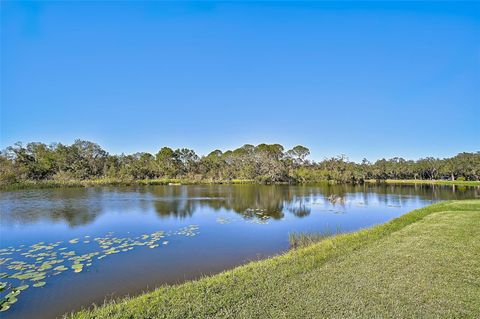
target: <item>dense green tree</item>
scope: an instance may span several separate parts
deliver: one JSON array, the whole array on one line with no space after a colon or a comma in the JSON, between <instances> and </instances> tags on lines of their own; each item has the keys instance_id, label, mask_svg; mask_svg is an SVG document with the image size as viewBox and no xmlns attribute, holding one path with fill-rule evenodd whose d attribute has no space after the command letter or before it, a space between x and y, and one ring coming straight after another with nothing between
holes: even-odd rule
<instances>
[{"instance_id":1,"label":"dense green tree","mask_svg":"<svg viewBox=\"0 0 480 319\"><path fill-rule=\"evenodd\" d=\"M287 157L291 158L293 161L297 166L303 164L306 159L310 154L310 150L306 147L299 145L298 145L286 152Z\"/></svg>"},{"instance_id":2,"label":"dense green tree","mask_svg":"<svg viewBox=\"0 0 480 319\"><path fill-rule=\"evenodd\" d=\"M181 148L183 149L178 149L174 151L174 158L176 158L178 162L178 168L179 172L177 174L184 176L192 177L193 175L197 173L197 169L198 165L197 165L199 158L193 150L185 148Z\"/></svg>"},{"instance_id":3,"label":"dense green tree","mask_svg":"<svg viewBox=\"0 0 480 319\"><path fill-rule=\"evenodd\" d=\"M414 161L398 157L378 160L372 163L365 159L360 163L356 163L343 156L331 157L318 162L311 161L307 159L310 152L308 148L298 145L286 152L281 144L260 144L256 146L247 144L233 150L222 151L216 150L200 158L193 150L186 148L173 150L168 147L163 147L154 155L145 152L128 155L110 155L97 144L88 141L76 140L72 145L33 143L24 144L17 143L0 152L0 184L10 184L30 180L78 180L102 178L112 178L126 180L133 180L163 178L186 178L194 180L226 181L235 179L255 181L265 183L293 182L304 183L328 180L346 183L361 183L367 179L385 180L390 179L443 179L480 180L480 152L472 153L464 152L450 158L441 159L429 157Z\"/></svg>"},{"instance_id":4,"label":"dense green tree","mask_svg":"<svg viewBox=\"0 0 480 319\"><path fill-rule=\"evenodd\" d=\"M207 179L215 181L219 181L224 180L225 160L224 162L222 150L215 150L211 152L206 156L202 157L199 161L198 169L200 174L204 176Z\"/></svg>"},{"instance_id":5,"label":"dense green tree","mask_svg":"<svg viewBox=\"0 0 480 319\"><path fill-rule=\"evenodd\" d=\"M179 155L170 148L168 147L162 147L156 155L155 158L158 170L159 176L163 177L172 178L176 177L179 172L180 168L180 161L177 156Z\"/></svg>"}]
</instances>

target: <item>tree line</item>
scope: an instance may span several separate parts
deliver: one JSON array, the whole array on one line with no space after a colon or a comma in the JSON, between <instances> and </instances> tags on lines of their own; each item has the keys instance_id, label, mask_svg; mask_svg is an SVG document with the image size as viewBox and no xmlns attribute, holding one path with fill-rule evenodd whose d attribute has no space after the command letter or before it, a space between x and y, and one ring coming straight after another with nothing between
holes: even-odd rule
<instances>
[{"instance_id":1,"label":"tree line","mask_svg":"<svg viewBox=\"0 0 480 319\"><path fill-rule=\"evenodd\" d=\"M464 152L450 158L440 158L429 157L416 160L409 160L399 157L371 162L365 159L361 163L353 162L344 156L330 157L318 162L307 159L310 154L309 148L299 145L287 150L279 144L244 145L236 149L227 151L215 150L204 156L197 155L193 150L186 148L173 149L168 147L163 147L155 154L143 152L128 155L124 154L118 155L110 154L96 143L77 139L72 145L66 145L59 143L47 144L35 142L25 144L17 143L0 151L0 183L11 184L32 181L51 180L55 181L84 180L107 178L123 180L164 179L184 179L192 181L226 182L236 180L249 180L261 183L309 183L329 180L344 183L361 183L366 180L407 179L417 179L434 180L438 179L461 180L480 180L480 152L469 153Z\"/></svg>"}]
</instances>

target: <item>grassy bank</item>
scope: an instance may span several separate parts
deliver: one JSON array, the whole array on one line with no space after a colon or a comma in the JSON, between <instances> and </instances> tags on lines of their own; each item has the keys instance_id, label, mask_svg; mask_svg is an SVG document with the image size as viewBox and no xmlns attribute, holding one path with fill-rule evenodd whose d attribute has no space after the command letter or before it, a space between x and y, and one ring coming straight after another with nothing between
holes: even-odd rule
<instances>
[{"instance_id":1,"label":"grassy bank","mask_svg":"<svg viewBox=\"0 0 480 319\"><path fill-rule=\"evenodd\" d=\"M480 181L460 181L454 180L456 181L446 180L394 180L389 179L380 181L374 180L366 180L367 183L375 183L398 184L411 184L409 185L415 184L438 185L447 185L470 186L480 186Z\"/></svg>"},{"instance_id":2,"label":"grassy bank","mask_svg":"<svg viewBox=\"0 0 480 319\"><path fill-rule=\"evenodd\" d=\"M183 179L156 179L130 180L106 178L101 179L83 180L67 180L63 181L51 180L43 180L35 181L31 180L10 184L0 184L0 190L13 190L24 189L47 188L89 187L104 186L119 186L152 185L176 185L180 184L184 185L207 184L262 184L253 180L242 180L238 179L228 180L215 180L193 179L181 178ZM474 186L480 186L480 181L457 181L435 180L387 180L383 181L371 180L366 180L365 183L371 183L380 184L384 183L389 184L405 184L409 185L416 184L443 185ZM318 181L317 184L324 183L329 183L334 184L339 183L334 181ZM278 183L282 185L287 183ZM307 184L312 185L312 183Z\"/></svg>"},{"instance_id":3,"label":"grassy bank","mask_svg":"<svg viewBox=\"0 0 480 319\"><path fill-rule=\"evenodd\" d=\"M29 180L11 184L3 185L2 184L1 189L21 189L44 188L58 188L81 187L110 186L114 186L145 185L162 185L175 184L185 182L184 180L172 179L139 180L132 180L112 179L106 178L104 179L80 180L43 180L35 181Z\"/></svg>"},{"instance_id":4,"label":"grassy bank","mask_svg":"<svg viewBox=\"0 0 480 319\"><path fill-rule=\"evenodd\" d=\"M68 180L62 181L52 180L24 181L16 183L0 185L0 190L34 189L37 188L58 188L81 187L116 186L154 185L177 185L181 184L184 185L207 184L251 184L256 183L252 180L228 180L223 181L205 180L185 179L187 178L179 179L155 179L133 180L102 178L104 179L80 180Z\"/></svg>"},{"instance_id":5,"label":"grassy bank","mask_svg":"<svg viewBox=\"0 0 480 319\"><path fill-rule=\"evenodd\" d=\"M388 223L357 232L329 237L319 242L264 261L254 262L217 275L175 286L166 286L144 295L73 314L72 318L272 318L366 317L477 317L479 312L480 295L480 200L468 200L441 203L413 211Z\"/></svg>"}]
</instances>

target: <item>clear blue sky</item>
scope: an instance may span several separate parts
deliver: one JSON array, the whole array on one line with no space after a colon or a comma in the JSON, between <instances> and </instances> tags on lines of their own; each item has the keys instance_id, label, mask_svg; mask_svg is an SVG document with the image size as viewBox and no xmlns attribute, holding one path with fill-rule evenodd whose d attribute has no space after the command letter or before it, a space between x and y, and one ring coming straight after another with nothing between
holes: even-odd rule
<instances>
[{"instance_id":1,"label":"clear blue sky","mask_svg":"<svg viewBox=\"0 0 480 319\"><path fill-rule=\"evenodd\" d=\"M1 149L18 141L31 141L71 143L76 137L96 141L111 153L144 151L155 152L162 146L189 147L202 154L214 149L234 148L246 143L280 143L288 147L301 143L310 148L314 159L343 154L354 160L399 156L415 158L431 155L441 157L455 155L458 151L480 151L480 2L460 3L409 2L333 3L215 3L81 2L1 2Z\"/></svg>"}]
</instances>

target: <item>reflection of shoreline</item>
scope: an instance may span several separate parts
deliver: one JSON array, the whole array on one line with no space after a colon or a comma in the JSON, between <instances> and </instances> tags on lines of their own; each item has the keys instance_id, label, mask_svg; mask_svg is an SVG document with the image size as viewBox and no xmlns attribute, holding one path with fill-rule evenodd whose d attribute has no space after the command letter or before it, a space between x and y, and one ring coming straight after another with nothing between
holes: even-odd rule
<instances>
[{"instance_id":1,"label":"reflection of shoreline","mask_svg":"<svg viewBox=\"0 0 480 319\"><path fill-rule=\"evenodd\" d=\"M443 187L437 186L433 188L428 185L367 185L320 185L312 186L252 185L164 186L75 189L64 189L32 190L26 192L2 193L0 208L3 225L10 225L32 224L44 219L53 222L65 222L71 227L90 224L101 215L110 212L126 213L139 211L148 213L153 209L160 218L173 217L181 219L191 217L197 210L210 209L215 211L226 210L232 211L246 218L250 209L261 209L267 217L278 221L288 214L301 218L310 215L312 205L328 204L345 208L353 204L360 206L382 205L388 207L404 206L408 201L429 200L433 201L466 198L473 198L478 195L476 189L452 190L450 186Z\"/></svg>"}]
</instances>

